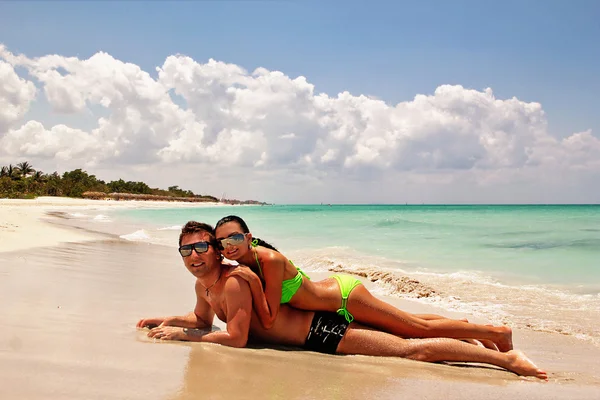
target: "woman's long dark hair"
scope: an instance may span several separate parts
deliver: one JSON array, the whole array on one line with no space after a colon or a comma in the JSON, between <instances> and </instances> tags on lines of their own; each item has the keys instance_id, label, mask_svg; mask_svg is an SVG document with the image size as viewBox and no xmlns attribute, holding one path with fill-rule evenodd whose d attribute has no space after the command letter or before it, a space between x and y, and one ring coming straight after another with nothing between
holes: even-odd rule
<instances>
[{"instance_id":1,"label":"woman's long dark hair","mask_svg":"<svg viewBox=\"0 0 600 400\"><path fill-rule=\"evenodd\" d=\"M239 224L242 229L243 233L248 233L250 232L248 227L244 220L240 216L230 215L220 219L215 226L215 230L225 223L231 222L235 222ZM261 239L254 236L253 241L257 241L255 243L260 246L268 248L278 252L277 248Z\"/></svg>"}]
</instances>

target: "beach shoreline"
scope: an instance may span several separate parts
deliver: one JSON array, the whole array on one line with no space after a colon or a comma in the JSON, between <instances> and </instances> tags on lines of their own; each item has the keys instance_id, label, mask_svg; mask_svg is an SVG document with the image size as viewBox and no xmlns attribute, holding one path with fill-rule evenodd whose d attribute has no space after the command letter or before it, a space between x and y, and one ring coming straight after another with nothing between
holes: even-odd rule
<instances>
[{"instance_id":1,"label":"beach shoreline","mask_svg":"<svg viewBox=\"0 0 600 400\"><path fill-rule=\"evenodd\" d=\"M398 359L352 356L328 356L306 352L264 348L236 349L202 343L153 343L135 324L139 318L187 313L194 306L193 279L181 264L180 256L166 246L154 246L53 223L49 212L75 212L82 209L114 207L177 207L172 203L124 202L42 198L38 200L0 200L0 292L6 300L0 306L0 315L7 327L0 332L0 396L42 399L95 398L185 399L190 398L260 398L269 393L272 398L325 398L336 395L345 398L377 397L387 399L402 397L466 399L520 397L531 399L591 399L600 388L600 372L596 362L600 349L570 336L515 329L514 344L549 373L549 383L521 377L496 368L440 365ZM483 323L472 316L450 312L398 297L383 297L387 301L410 312L439 313L452 317L465 317ZM325 272L310 274L317 281L329 275ZM228 374L222 375L222 371L235 371L235 380ZM222 329L226 325L217 321L216 326ZM261 381L263 386L247 383ZM366 280L367 288L375 284Z\"/></svg>"},{"instance_id":2,"label":"beach shoreline","mask_svg":"<svg viewBox=\"0 0 600 400\"><path fill-rule=\"evenodd\" d=\"M52 246L64 243L82 242L103 239L103 235L45 223L41 220L52 220L51 212L60 212L96 209L100 210L113 209L147 209L170 208L195 208L229 206L226 204L205 202L199 203L189 202L141 200L98 200L46 196L33 199L0 199L0 252L6 252L28 248L34 242L36 247Z\"/></svg>"}]
</instances>

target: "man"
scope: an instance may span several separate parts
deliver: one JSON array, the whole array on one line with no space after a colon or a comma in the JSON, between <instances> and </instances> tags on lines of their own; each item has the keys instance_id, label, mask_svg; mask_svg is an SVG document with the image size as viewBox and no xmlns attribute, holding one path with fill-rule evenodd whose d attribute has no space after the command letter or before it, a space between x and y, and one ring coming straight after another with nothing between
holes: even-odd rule
<instances>
[{"instance_id":1,"label":"man","mask_svg":"<svg viewBox=\"0 0 600 400\"><path fill-rule=\"evenodd\" d=\"M458 340L442 338L430 339L405 339L352 322L348 324L346 320L334 313L304 311L283 305L272 327L267 330L263 328L252 309L252 298L248 282L236 276L227 276L232 267L222 263L222 257L217 248L212 226L190 220L182 229L179 240L179 250L185 266L196 278L195 288L197 301L194 311L184 316L143 319L138 322L137 327L155 326L149 331L149 337L165 340L177 340L211 342L233 347L245 347L250 337L262 342L302 347L309 350L333 354L358 354L376 356L394 356L429 362L454 361L486 363L502 367L518 374L547 380L547 374L535 366L523 353L514 350L504 353L465 343ZM190 328L211 328L215 315L227 324L227 330L196 335Z\"/></svg>"}]
</instances>

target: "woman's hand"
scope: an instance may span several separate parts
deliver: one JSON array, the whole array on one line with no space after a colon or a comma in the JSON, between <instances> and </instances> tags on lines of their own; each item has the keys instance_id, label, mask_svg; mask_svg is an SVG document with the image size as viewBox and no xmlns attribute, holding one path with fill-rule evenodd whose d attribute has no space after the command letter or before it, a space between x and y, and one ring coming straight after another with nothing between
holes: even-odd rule
<instances>
[{"instance_id":1,"label":"woman's hand","mask_svg":"<svg viewBox=\"0 0 600 400\"><path fill-rule=\"evenodd\" d=\"M250 283L255 280L259 278L258 277L249 267L245 266L238 266L228 272L227 277L234 276L238 276L243 279Z\"/></svg>"}]
</instances>

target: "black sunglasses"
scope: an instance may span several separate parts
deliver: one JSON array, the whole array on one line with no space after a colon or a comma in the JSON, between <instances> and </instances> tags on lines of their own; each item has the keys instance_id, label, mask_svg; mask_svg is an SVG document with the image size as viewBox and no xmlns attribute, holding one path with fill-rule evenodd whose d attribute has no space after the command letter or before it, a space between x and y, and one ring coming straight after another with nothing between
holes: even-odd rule
<instances>
[{"instance_id":1,"label":"black sunglasses","mask_svg":"<svg viewBox=\"0 0 600 400\"><path fill-rule=\"evenodd\" d=\"M224 250L224 248L228 246L226 245L231 245L236 246L240 244L244 241L246 234L242 233L238 233L230 236L226 238L217 240L217 246L220 250Z\"/></svg>"},{"instance_id":2,"label":"black sunglasses","mask_svg":"<svg viewBox=\"0 0 600 400\"><path fill-rule=\"evenodd\" d=\"M178 250L182 257L187 257L191 255L193 249L197 254L201 254L207 252L210 244L212 244L210 242L202 241L194 243L180 246Z\"/></svg>"}]
</instances>

